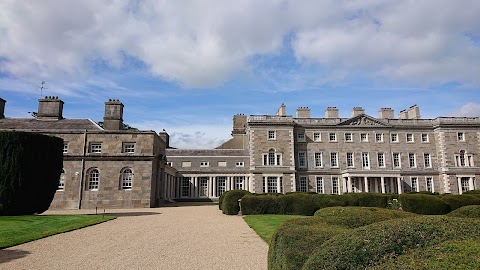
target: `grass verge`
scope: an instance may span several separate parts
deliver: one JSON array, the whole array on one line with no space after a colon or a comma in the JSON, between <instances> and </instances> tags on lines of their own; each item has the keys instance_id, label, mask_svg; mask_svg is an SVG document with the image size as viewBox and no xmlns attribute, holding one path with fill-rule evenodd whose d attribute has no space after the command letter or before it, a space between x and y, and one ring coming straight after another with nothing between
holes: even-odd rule
<instances>
[{"instance_id":1,"label":"grass verge","mask_svg":"<svg viewBox=\"0 0 480 270\"><path fill-rule=\"evenodd\" d=\"M305 216L295 215L249 215L244 217L244 219L249 226L265 241L269 244L273 234L280 225L284 222L288 220L299 218L305 218Z\"/></svg>"},{"instance_id":2,"label":"grass verge","mask_svg":"<svg viewBox=\"0 0 480 270\"><path fill-rule=\"evenodd\" d=\"M0 216L0 249L13 246L35 240L60 233L66 232L107 221L116 218L112 216L92 215L32 215L30 216Z\"/></svg>"}]
</instances>

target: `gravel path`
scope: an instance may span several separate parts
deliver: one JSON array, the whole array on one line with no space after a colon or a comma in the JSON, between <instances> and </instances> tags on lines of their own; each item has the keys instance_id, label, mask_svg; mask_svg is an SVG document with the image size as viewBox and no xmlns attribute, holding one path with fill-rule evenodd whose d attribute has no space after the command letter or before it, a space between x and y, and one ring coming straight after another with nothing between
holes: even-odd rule
<instances>
[{"instance_id":1,"label":"gravel path","mask_svg":"<svg viewBox=\"0 0 480 270\"><path fill-rule=\"evenodd\" d=\"M107 210L107 213L113 213L119 217L112 221L74 231L53 236L6 249L0 250L0 269L168 269L267 269L267 261L268 245L250 229L240 216L228 216L221 214L216 205L189 206L184 204L177 204L176 206L150 209L131 209ZM63 214L92 213L91 210L70 210L66 211L49 211L48 214Z\"/></svg>"}]
</instances>

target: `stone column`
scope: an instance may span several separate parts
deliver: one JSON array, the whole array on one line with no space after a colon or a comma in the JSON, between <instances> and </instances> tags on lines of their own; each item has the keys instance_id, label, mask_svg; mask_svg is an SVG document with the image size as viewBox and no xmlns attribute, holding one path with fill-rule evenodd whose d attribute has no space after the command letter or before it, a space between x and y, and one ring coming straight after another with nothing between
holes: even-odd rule
<instances>
[{"instance_id":1,"label":"stone column","mask_svg":"<svg viewBox=\"0 0 480 270\"><path fill-rule=\"evenodd\" d=\"M265 177L264 186L265 193L269 192L268 191L268 177ZM262 178L263 180L263 175Z\"/></svg>"},{"instance_id":2,"label":"stone column","mask_svg":"<svg viewBox=\"0 0 480 270\"><path fill-rule=\"evenodd\" d=\"M212 195L212 178L210 175L208 178L208 193L207 195L210 199L210 197L214 197Z\"/></svg>"},{"instance_id":3,"label":"stone column","mask_svg":"<svg viewBox=\"0 0 480 270\"><path fill-rule=\"evenodd\" d=\"M368 177L364 177L364 192L368 192Z\"/></svg>"},{"instance_id":4,"label":"stone column","mask_svg":"<svg viewBox=\"0 0 480 270\"><path fill-rule=\"evenodd\" d=\"M217 177L215 176L211 177L213 178L213 183L212 188L213 194L212 192L212 197L217 197Z\"/></svg>"},{"instance_id":5,"label":"stone column","mask_svg":"<svg viewBox=\"0 0 480 270\"><path fill-rule=\"evenodd\" d=\"M469 190L474 190L475 188L474 189L474 184L473 177L470 177L469 180Z\"/></svg>"},{"instance_id":6,"label":"stone column","mask_svg":"<svg viewBox=\"0 0 480 270\"><path fill-rule=\"evenodd\" d=\"M376 176L374 179L374 185L375 193L379 193L378 184L378 179Z\"/></svg>"},{"instance_id":7,"label":"stone column","mask_svg":"<svg viewBox=\"0 0 480 270\"><path fill-rule=\"evenodd\" d=\"M402 184L403 180L402 182L401 177L397 177L397 184L398 194L402 194L402 186L403 186ZM433 187L433 179L432 181L432 189Z\"/></svg>"},{"instance_id":8,"label":"stone column","mask_svg":"<svg viewBox=\"0 0 480 270\"><path fill-rule=\"evenodd\" d=\"M341 193L347 193L347 182L345 177L342 177L342 189L343 189Z\"/></svg>"},{"instance_id":9,"label":"stone column","mask_svg":"<svg viewBox=\"0 0 480 270\"><path fill-rule=\"evenodd\" d=\"M386 193L385 188L385 180L383 176L381 178L381 193Z\"/></svg>"},{"instance_id":10,"label":"stone column","mask_svg":"<svg viewBox=\"0 0 480 270\"><path fill-rule=\"evenodd\" d=\"M347 178L347 189L349 193L352 193L352 185L351 178L349 175Z\"/></svg>"},{"instance_id":11,"label":"stone column","mask_svg":"<svg viewBox=\"0 0 480 270\"><path fill-rule=\"evenodd\" d=\"M393 186L394 188L394 184L393 177L388 178L390 179L389 189L389 193L393 193L394 189Z\"/></svg>"},{"instance_id":12,"label":"stone column","mask_svg":"<svg viewBox=\"0 0 480 270\"><path fill-rule=\"evenodd\" d=\"M280 177L277 176L277 193L280 193L281 188L280 187L280 183L281 185L280 181Z\"/></svg>"},{"instance_id":13,"label":"stone column","mask_svg":"<svg viewBox=\"0 0 480 270\"><path fill-rule=\"evenodd\" d=\"M459 195L460 194L464 193L462 191L461 177L457 177L457 182Z\"/></svg>"}]
</instances>

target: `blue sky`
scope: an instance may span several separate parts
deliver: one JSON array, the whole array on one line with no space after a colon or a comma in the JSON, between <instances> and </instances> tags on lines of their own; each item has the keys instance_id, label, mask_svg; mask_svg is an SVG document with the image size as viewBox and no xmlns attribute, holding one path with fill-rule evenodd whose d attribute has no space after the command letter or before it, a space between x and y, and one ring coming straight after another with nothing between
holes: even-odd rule
<instances>
[{"instance_id":1,"label":"blue sky","mask_svg":"<svg viewBox=\"0 0 480 270\"><path fill-rule=\"evenodd\" d=\"M213 148L229 138L234 114L274 114L281 103L287 104L287 113L294 115L296 107L309 106L313 117L322 117L327 106L338 106L341 117L349 117L351 108L358 106L365 108L367 114L376 116L380 107L392 107L396 113L414 104L420 105L422 117L431 118L439 116L480 116L480 3L476 1L382 1L378 0L322 1L126 1L117 0L109 1L23 1L5 0L0 3L0 96L6 100L6 117L29 117L28 112L37 110L40 83L45 79L47 88L42 95L59 96L65 103L63 116L71 118L90 118L96 121L102 121L104 102L111 98L119 99L125 104L124 119L129 125L143 129L170 132L172 146L182 148Z\"/></svg>"}]
</instances>

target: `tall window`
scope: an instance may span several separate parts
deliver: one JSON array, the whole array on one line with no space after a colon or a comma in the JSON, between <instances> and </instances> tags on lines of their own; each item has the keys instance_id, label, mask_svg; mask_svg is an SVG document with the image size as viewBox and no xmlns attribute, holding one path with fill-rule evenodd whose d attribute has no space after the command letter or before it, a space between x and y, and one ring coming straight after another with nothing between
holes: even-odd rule
<instances>
[{"instance_id":1,"label":"tall window","mask_svg":"<svg viewBox=\"0 0 480 270\"><path fill-rule=\"evenodd\" d=\"M375 133L375 138L376 142L383 142L383 134L381 133L377 133L376 135Z\"/></svg>"},{"instance_id":2,"label":"tall window","mask_svg":"<svg viewBox=\"0 0 480 270\"><path fill-rule=\"evenodd\" d=\"M411 183L412 191L417 192L418 192L418 182L417 177L412 177L411 179Z\"/></svg>"},{"instance_id":3,"label":"tall window","mask_svg":"<svg viewBox=\"0 0 480 270\"><path fill-rule=\"evenodd\" d=\"M323 194L324 192L323 178L318 176L316 178L316 192L319 193Z\"/></svg>"},{"instance_id":4,"label":"tall window","mask_svg":"<svg viewBox=\"0 0 480 270\"><path fill-rule=\"evenodd\" d=\"M460 141L465 141L465 134L462 132L458 132L457 135L457 140Z\"/></svg>"},{"instance_id":5,"label":"tall window","mask_svg":"<svg viewBox=\"0 0 480 270\"><path fill-rule=\"evenodd\" d=\"M299 167L306 167L306 153L304 152L298 152L298 163Z\"/></svg>"},{"instance_id":6,"label":"tall window","mask_svg":"<svg viewBox=\"0 0 480 270\"><path fill-rule=\"evenodd\" d=\"M314 141L317 142L321 141L321 133L314 133L314 134L313 138L314 136Z\"/></svg>"},{"instance_id":7,"label":"tall window","mask_svg":"<svg viewBox=\"0 0 480 270\"><path fill-rule=\"evenodd\" d=\"M264 166L281 166L281 154L277 154L274 149L270 149L268 152L268 154L264 154L263 156L263 160Z\"/></svg>"},{"instance_id":8,"label":"tall window","mask_svg":"<svg viewBox=\"0 0 480 270\"><path fill-rule=\"evenodd\" d=\"M63 147L63 153L68 153L68 142L64 142Z\"/></svg>"},{"instance_id":9,"label":"tall window","mask_svg":"<svg viewBox=\"0 0 480 270\"><path fill-rule=\"evenodd\" d=\"M89 172L88 179L88 190L94 190L92 191L98 190L99 186L99 177L100 175L98 170L97 169L93 169Z\"/></svg>"},{"instance_id":10,"label":"tall window","mask_svg":"<svg viewBox=\"0 0 480 270\"><path fill-rule=\"evenodd\" d=\"M469 179L468 177L461 177L461 185L462 193L470 190Z\"/></svg>"},{"instance_id":11,"label":"tall window","mask_svg":"<svg viewBox=\"0 0 480 270\"><path fill-rule=\"evenodd\" d=\"M377 153L378 166L381 167L385 167L385 157L384 153Z\"/></svg>"},{"instance_id":12,"label":"tall window","mask_svg":"<svg viewBox=\"0 0 480 270\"><path fill-rule=\"evenodd\" d=\"M123 143L123 153L131 154L135 153L135 143L127 142L128 143Z\"/></svg>"},{"instance_id":13,"label":"tall window","mask_svg":"<svg viewBox=\"0 0 480 270\"><path fill-rule=\"evenodd\" d=\"M276 138L276 131L268 131L268 140L275 140Z\"/></svg>"},{"instance_id":14,"label":"tall window","mask_svg":"<svg viewBox=\"0 0 480 270\"><path fill-rule=\"evenodd\" d=\"M122 189L130 189L132 188L133 180L133 173L131 169L129 168L124 168L121 173L122 181L121 185Z\"/></svg>"},{"instance_id":15,"label":"tall window","mask_svg":"<svg viewBox=\"0 0 480 270\"><path fill-rule=\"evenodd\" d=\"M365 169L369 169L369 154L364 152L363 154L362 152L362 167Z\"/></svg>"},{"instance_id":16,"label":"tall window","mask_svg":"<svg viewBox=\"0 0 480 270\"><path fill-rule=\"evenodd\" d=\"M297 141L300 142L304 142L306 141L305 137L305 133L297 133Z\"/></svg>"},{"instance_id":17,"label":"tall window","mask_svg":"<svg viewBox=\"0 0 480 270\"><path fill-rule=\"evenodd\" d=\"M278 178L275 176L268 176L267 179L267 192L272 193L277 193L278 191L277 186L277 182Z\"/></svg>"},{"instance_id":18,"label":"tall window","mask_svg":"<svg viewBox=\"0 0 480 270\"><path fill-rule=\"evenodd\" d=\"M398 153L393 153L393 166L396 168L400 168L401 166L400 158L400 154Z\"/></svg>"},{"instance_id":19,"label":"tall window","mask_svg":"<svg viewBox=\"0 0 480 270\"><path fill-rule=\"evenodd\" d=\"M353 140L352 134L350 133L345 133L345 141L348 142L352 142Z\"/></svg>"},{"instance_id":20,"label":"tall window","mask_svg":"<svg viewBox=\"0 0 480 270\"><path fill-rule=\"evenodd\" d=\"M430 158L430 154L428 153L424 153L424 162L425 168L430 168L431 166Z\"/></svg>"},{"instance_id":21,"label":"tall window","mask_svg":"<svg viewBox=\"0 0 480 270\"><path fill-rule=\"evenodd\" d=\"M329 141L334 142L338 141L337 140L336 133L329 133Z\"/></svg>"},{"instance_id":22,"label":"tall window","mask_svg":"<svg viewBox=\"0 0 480 270\"><path fill-rule=\"evenodd\" d=\"M430 192L434 192L433 184L433 180L432 177L427 177L426 180L426 190Z\"/></svg>"},{"instance_id":23,"label":"tall window","mask_svg":"<svg viewBox=\"0 0 480 270\"><path fill-rule=\"evenodd\" d=\"M332 194L339 194L339 188L338 177L332 177Z\"/></svg>"},{"instance_id":24,"label":"tall window","mask_svg":"<svg viewBox=\"0 0 480 270\"><path fill-rule=\"evenodd\" d=\"M322 154L321 152L317 152L313 155L315 155L315 167L322 167Z\"/></svg>"},{"instance_id":25,"label":"tall window","mask_svg":"<svg viewBox=\"0 0 480 270\"><path fill-rule=\"evenodd\" d=\"M348 167L354 167L354 154L350 152L347 152L346 156L347 166Z\"/></svg>"},{"instance_id":26,"label":"tall window","mask_svg":"<svg viewBox=\"0 0 480 270\"><path fill-rule=\"evenodd\" d=\"M421 138L422 142L425 142L423 143L428 142L429 142L429 139L428 134L421 134Z\"/></svg>"},{"instance_id":27,"label":"tall window","mask_svg":"<svg viewBox=\"0 0 480 270\"><path fill-rule=\"evenodd\" d=\"M59 186L58 184L57 190L64 190L65 184L65 173L64 169L62 169L62 173L61 173L59 181Z\"/></svg>"},{"instance_id":28,"label":"tall window","mask_svg":"<svg viewBox=\"0 0 480 270\"><path fill-rule=\"evenodd\" d=\"M300 192L307 192L308 190L308 184L307 177L305 176L300 176Z\"/></svg>"},{"instance_id":29,"label":"tall window","mask_svg":"<svg viewBox=\"0 0 480 270\"><path fill-rule=\"evenodd\" d=\"M244 189L243 188L243 185L245 177L243 176L236 176L234 177L235 185L235 189L240 190Z\"/></svg>"},{"instance_id":30,"label":"tall window","mask_svg":"<svg viewBox=\"0 0 480 270\"><path fill-rule=\"evenodd\" d=\"M466 153L464 149L459 152L460 153L455 155L455 162L457 167L470 167L474 166L473 161L473 155L471 154Z\"/></svg>"},{"instance_id":31,"label":"tall window","mask_svg":"<svg viewBox=\"0 0 480 270\"><path fill-rule=\"evenodd\" d=\"M409 167L413 168L416 167L416 158L414 153L410 153L408 154L409 158Z\"/></svg>"},{"instance_id":32,"label":"tall window","mask_svg":"<svg viewBox=\"0 0 480 270\"><path fill-rule=\"evenodd\" d=\"M181 183L181 197L189 197L190 195L190 177L183 177Z\"/></svg>"},{"instance_id":33,"label":"tall window","mask_svg":"<svg viewBox=\"0 0 480 270\"><path fill-rule=\"evenodd\" d=\"M331 167L338 167L338 163L337 154L336 152L332 152L331 154L330 152L330 159Z\"/></svg>"},{"instance_id":34,"label":"tall window","mask_svg":"<svg viewBox=\"0 0 480 270\"><path fill-rule=\"evenodd\" d=\"M219 196L219 197L223 195L224 192L225 194L226 188L227 177L223 176L218 176L217 179L217 196Z\"/></svg>"},{"instance_id":35,"label":"tall window","mask_svg":"<svg viewBox=\"0 0 480 270\"><path fill-rule=\"evenodd\" d=\"M209 178L207 177L198 177L199 187L199 196L203 197L207 197L208 195L208 186Z\"/></svg>"}]
</instances>

